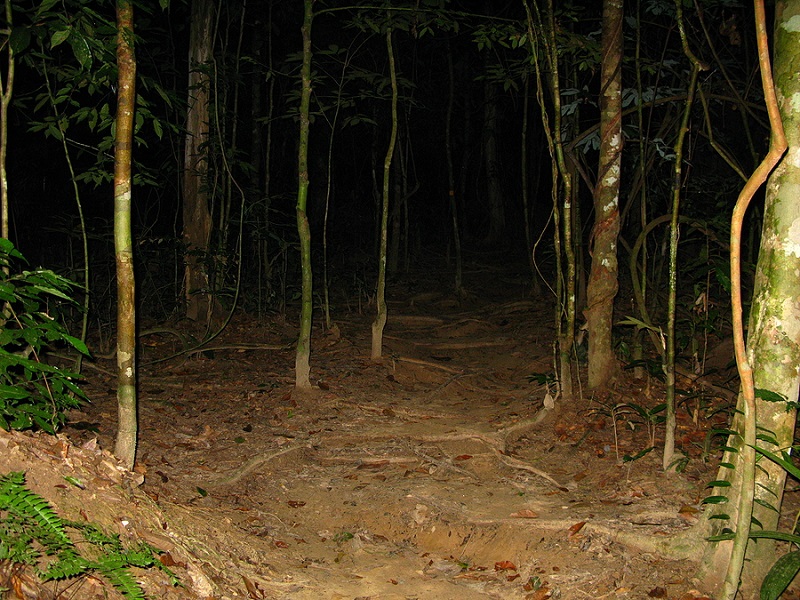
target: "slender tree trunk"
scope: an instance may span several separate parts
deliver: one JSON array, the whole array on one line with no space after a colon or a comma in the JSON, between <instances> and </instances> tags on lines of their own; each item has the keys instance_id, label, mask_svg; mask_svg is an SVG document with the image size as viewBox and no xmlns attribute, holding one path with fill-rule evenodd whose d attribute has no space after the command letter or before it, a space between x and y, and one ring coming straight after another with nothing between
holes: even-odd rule
<instances>
[{"instance_id":1,"label":"slender tree trunk","mask_svg":"<svg viewBox=\"0 0 800 600\"><path fill-rule=\"evenodd\" d=\"M749 199L781 156L786 143L789 148L767 182L760 250L756 268L754 296L751 304L746 348L737 340L737 361L742 381L737 413L732 428L737 433L729 438L727 446L736 450L726 452L716 480L730 483L715 487L714 494L728 498L711 511L709 525L712 535L735 525L737 535L746 534L751 522L766 530L777 530L786 477L783 467L762 459L756 468L752 444L776 452L792 448L796 422L796 402L800 388L800 304L800 280L796 275L800 267L800 202L796 192L800 183L800 115L793 107L792 99L800 95L800 82L797 77L796 57L800 51L800 32L792 24L800 19L800 0L778 0L775 6L774 45L774 87L777 99L769 97L773 82L765 72L769 54L766 38L763 1L756 4L762 75L773 130L770 151L742 191L732 221L731 241L732 287L739 283L741 221ZM733 542L729 541L708 544L699 573L710 592L723 588L717 597L729 600L739 591L743 598L757 597L759 584L776 558L774 542L764 539L748 543L745 536ZM792 403L769 401L755 390L763 390L780 395ZM741 317L741 293L733 292L734 318ZM741 589L738 574L743 560L735 555L744 550L740 542L746 543L747 560L741 573ZM762 433L756 442L756 430ZM781 120L785 136L780 130Z\"/></svg>"},{"instance_id":2,"label":"slender tree trunk","mask_svg":"<svg viewBox=\"0 0 800 600\"><path fill-rule=\"evenodd\" d=\"M676 353L675 334L677 307L677 276L678 272L677 261L680 219L680 206L682 187L682 171L685 139L688 132L692 107L697 86L699 72L706 68L694 54L689 46L683 22L681 0L676 0L676 14L684 52L692 65L689 86L680 127L673 149L675 155L673 172L671 218L670 226L668 304L668 321L666 331L666 351L663 357L663 368L666 380L665 401L665 436L662 467L666 470L676 468L681 456L675 457L676 412L675 397L675 365Z\"/></svg>"},{"instance_id":3,"label":"slender tree trunk","mask_svg":"<svg viewBox=\"0 0 800 600\"><path fill-rule=\"evenodd\" d=\"M186 316L192 320L208 320L214 313L215 301L210 289L207 261L212 229L212 219L209 207L207 146L209 131L209 77L205 70L212 56L212 32L214 9L214 0L192 0L189 49L189 91L184 165L183 198L183 235L186 252Z\"/></svg>"},{"instance_id":4,"label":"slender tree trunk","mask_svg":"<svg viewBox=\"0 0 800 600\"><path fill-rule=\"evenodd\" d=\"M448 98L445 121L445 150L447 167L449 208L452 226L452 240L454 248L455 264L454 291L457 297L464 295L462 280L462 259L459 220L458 200L456 196L455 183L455 176L452 153L452 121L455 96L455 76L454 72L451 46L448 41L447 50L448 72Z\"/></svg>"},{"instance_id":5,"label":"slender tree trunk","mask_svg":"<svg viewBox=\"0 0 800 600\"><path fill-rule=\"evenodd\" d=\"M575 259L572 244L572 204L573 196L572 173L567 166L560 132L562 127L558 54L555 37L554 9L552 0L547 0L546 22L542 17L537 4L522 0L526 14L529 42L534 59L533 64L536 80L536 95L551 161L551 170L554 231L554 244L556 268L554 319L556 327L555 359L559 382L559 390L565 399L571 400L573 396L572 370L571 365L575 326ZM553 122L552 127L544 97L545 93L544 70L548 70L553 104ZM544 55L540 57L540 50L544 50Z\"/></svg>"},{"instance_id":6,"label":"slender tree trunk","mask_svg":"<svg viewBox=\"0 0 800 600\"><path fill-rule=\"evenodd\" d=\"M390 177L393 155L397 139L398 119L397 111L398 95L398 88L392 39L393 31L391 26L387 24L386 39L386 46L388 55L392 93L391 108L391 120L392 124L390 138L384 161L381 216L380 226L379 264L376 300L377 308L376 318L372 325L372 334L371 357L374 361L382 357L382 347L383 331L387 321L387 307L385 297L387 261L389 202Z\"/></svg>"},{"instance_id":7,"label":"slender tree trunk","mask_svg":"<svg viewBox=\"0 0 800 600\"><path fill-rule=\"evenodd\" d=\"M485 97L484 112L484 161L487 183L487 195L489 226L484 242L490 245L494 245L502 239L505 231L505 218L504 203L498 147L498 102L497 85L488 80L484 84Z\"/></svg>"},{"instance_id":8,"label":"slender tree trunk","mask_svg":"<svg viewBox=\"0 0 800 600\"><path fill-rule=\"evenodd\" d=\"M586 317L589 336L588 345L588 384L590 388L606 387L615 378L618 367L612 344L613 305L618 289L617 242L620 226L619 200L623 138L622 130L621 72L623 48L623 0L604 0L603 6L601 82L600 107L601 112L600 133L600 152L597 187L594 192L595 222L592 234L592 261L587 293L587 307L584 312Z\"/></svg>"},{"instance_id":9,"label":"slender tree trunk","mask_svg":"<svg viewBox=\"0 0 800 600\"><path fill-rule=\"evenodd\" d=\"M15 55L10 39L6 44L7 60L7 67L5 83L0 78L0 237L8 239L10 234L9 225L9 192L7 172L8 128L8 110L13 94L15 70ZM5 0L5 12L6 28L11 32L13 24L12 0Z\"/></svg>"},{"instance_id":10,"label":"slender tree trunk","mask_svg":"<svg viewBox=\"0 0 800 600\"><path fill-rule=\"evenodd\" d=\"M313 0L304 0L304 19L302 27L303 59L301 71L301 87L300 122L298 158L298 191L296 207L296 215L299 238L302 280L300 325L296 353L296 388L311 388L310 373L311 330L313 307L312 286L313 282L311 260L311 235L307 211L307 204L309 184L308 161L308 152L310 120L311 72L312 51L311 46L311 32L313 17Z\"/></svg>"},{"instance_id":11,"label":"slender tree trunk","mask_svg":"<svg viewBox=\"0 0 800 600\"><path fill-rule=\"evenodd\" d=\"M134 50L133 0L117 0L117 41L118 95L115 133L114 186L114 230L117 284L117 371L118 429L115 448L115 454L128 469L132 469L135 461L138 428L137 415L135 343L136 339L135 314L135 284L133 262L133 248L131 226L132 178L131 174L135 92L136 66Z\"/></svg>"}]
</instances>

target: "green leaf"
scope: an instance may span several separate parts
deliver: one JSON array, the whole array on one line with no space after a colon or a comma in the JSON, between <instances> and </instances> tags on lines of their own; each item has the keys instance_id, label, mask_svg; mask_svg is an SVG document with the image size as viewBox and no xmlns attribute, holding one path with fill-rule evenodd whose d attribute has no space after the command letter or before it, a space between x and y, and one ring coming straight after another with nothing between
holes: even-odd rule
<instances>
[{"instance_id":1,"label":"green leaf","mask_svg":"<svg viewBox=\"0 0 800 600\"><path fill-rule=\"evenodd\" d=\"M208 494L208 492L204 489L198 486L196 489L198 493L201 497L206 497Z\"/></svg>"},{"instance_id":2,"label":"green leaf","mask_svg":"<svg viewBox=\"0 0 800 600\"><path fill-rule=\"evenodd\" d=\"M792 551L780 557L772 567L763 581L760 590L760 600L777 600L793 580L800 570L800 551Z\"/></svg>"},{"instance_id":3,"label":"green leaf","mask_svg":"<svg viewBox=\"0 0 800 600\"><path fill-rule=\"evenodd\" d=\"M72 33L69 37L69 41L74 55L79 64L86 70L90 70L92 65L93 59L87 40L74 29Z\"/></svg>"},{"instance_id":4,"label":"green leaf","mask_svg":"<svg viewBox=\"0 0 800 600\"><path fill-rule=\"evenodd\" d=\"M715 495L713 496L709 496L702 500L701 504L722 504L728 502L728 497L719 495Z\"/></svg>"},{"instance_id":5,"label":"green leaf","mask_svg":"<svg viewBox=\"0 0 800 600\"><path fill-rule=\"evenodd\" d=\"M783 395L769 390L756 388L755 391L755 397L768 402L783 402L787 401L787 397Z\"/></svg>"},{"instance_id":6,"label":"green leaf","mask_svg":"<svg viewBox=\"0 0 800 600\"><path fill-rule=\"evenodd\" d=\"M30 29L25 26L17 26L12 28L9 38L9 43L12 50L15 54L21 53L29 47L31 36Z\"/></svg>"},{"instance_id":7,"label":"green leaf","mask_svg":"<svg viewBox=\"0 0 800 600\"><path fill-rule=\"evenodd\" d=\"M800 469L791 462L773 453L758 447L755 447L755 451L765 456L783 468L795 478L800 478Z\"/></svg>"},{"instance_id":8,"label":"green leaf","mask_svg":"<svg viewBox=\"0 0 800 600\"><path fill-rule=\"evenodd\" d=\"M58 30L53 33L50 41L51 49L56 47L65 41L70 37L71 33L71 28L64 29Z\"/></svg>"}]
</instances>

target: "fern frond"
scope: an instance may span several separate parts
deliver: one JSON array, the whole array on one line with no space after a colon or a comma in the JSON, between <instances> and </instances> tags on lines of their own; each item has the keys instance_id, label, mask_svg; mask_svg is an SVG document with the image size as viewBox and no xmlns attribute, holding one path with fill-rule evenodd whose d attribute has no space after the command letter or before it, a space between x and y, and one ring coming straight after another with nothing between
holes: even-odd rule
<instances>
[{"instance_id":1,"label":"fern frond","mask_svg":"<svg viewBox=\"0 0 800 600\"><path fill-rule=\"evenodd\" d=\"M99 561L96 565L98 571L101 575L129 600L146 600L146 596L138 583L127 569L127 561L118 556L113 557L105 557Z\"/></svg>"},{"instance_id":2,"label":"fern frond","mask_svg":"<svg viewBox=\"0 0 800 600\"><path fill-rule=\"evenodd\" d=\"M61 519L49 505L45 499L26 488L24 474L20 472L13 472L0 477L0 510L5 510L19 518L29 520L36 527L30 534L44 546L47 553L56 553L73 545L66 533L64 523Z\"/></svg>"}]
</instances>

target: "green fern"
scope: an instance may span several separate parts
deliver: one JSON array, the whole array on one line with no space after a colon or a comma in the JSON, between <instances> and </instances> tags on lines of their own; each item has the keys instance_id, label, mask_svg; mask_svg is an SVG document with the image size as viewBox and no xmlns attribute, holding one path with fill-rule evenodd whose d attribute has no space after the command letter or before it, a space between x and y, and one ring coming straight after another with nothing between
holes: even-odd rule
<instances>
[{"instance_id":1,"label":"green fern","mask_svg":"<svg viewBox=\"0 0 800 600\"><path fill-rule=\"evenodd\" d=\"M0 510L6 511L16 519L32 526L31 534L43 545L47 554L54 554L73 545L67 534L62 521L44 499L24 487L24 474L20 472L13 472L0 477Z\"/></svg>"},{"instance_id":2,"label":"green fern","mask_svg":"<svg viewBox=\"0 0 800 600\"><path fill-rule=\"evenodd\" d=\"M44 581L71 579L94 571L106 580L126 598L132 600L143 600L147 597L129 570L129 567L158 568L169 576L173 585L180 585L177 577L158 560L156 551L149 545L142 543L126 549L118 536L106 534L94 524L73 522L61 519L44 499L25 487L24 473L14 472L0 477L0 559L21 563L34 566L40 579ZM67 534L67 529L76 530L87 544L94 557L90 559L78 553L75 545Z\"/></svg>"}]
</instances>

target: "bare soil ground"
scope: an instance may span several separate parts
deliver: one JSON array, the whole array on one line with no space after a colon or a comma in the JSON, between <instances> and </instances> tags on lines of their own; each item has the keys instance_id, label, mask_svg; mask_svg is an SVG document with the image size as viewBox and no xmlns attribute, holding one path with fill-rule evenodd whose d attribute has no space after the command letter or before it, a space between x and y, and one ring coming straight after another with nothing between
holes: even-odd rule
<instances>
[{"instance_id":1,"label":"bare soil ground","mask_svg":"<svg viewBox=\"0 0 800 600\"><path fill-rule=\"evenodd\" d=\"M685 379L679 385L693 396L680 404L678 440L689 461L680 475L662 473L660 447L664 427L650 425L631 406L651 409L663 401L663 384L624 375L615 389L597 395L582 391L568 403L534 375L552 373L553 316L550 300L530 297L525 282L502 270L475 266L467 275L468 299L439 292L451 275L434 271L391 288L384 360L368 360L371 308L354 297L334 307L335 328L325 331L315 323L312 363L313 391L300 393L293 388L295 326L276 317L260 321L239 315L207 351L154 364L182 346L178 338L166 332L146 336L141 358L139 455L135 474L120 470L106 449L113 449L116 415L112 361L100 361L88 372L91 404L71 415L71 424L58 439L42 435L0 433L1 471L26 470L29 485L69 518L86 518L127 539L144 539L160 549L186 587L174 589L158 571L136 573L153 598L426 599L587 599L702 598L694 581L705 484L713 479L718 457L707 434L711 425L726 425L726 401L704 386ZM114 598L114 591L97 579L86 579L71 587L48 584L66 598ZM83 480L85 490L64 484L64 474ZM634 460L625 460L654 445L656 449Z\"/></svg>"}]
</instances>

